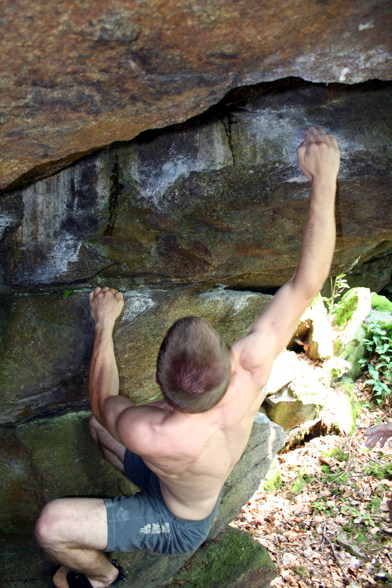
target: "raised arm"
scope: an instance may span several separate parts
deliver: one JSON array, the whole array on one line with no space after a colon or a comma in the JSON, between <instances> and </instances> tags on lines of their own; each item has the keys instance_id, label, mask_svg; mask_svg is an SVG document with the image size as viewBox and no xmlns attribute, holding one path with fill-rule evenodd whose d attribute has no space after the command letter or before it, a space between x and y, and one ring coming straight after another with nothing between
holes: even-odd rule
<instances>
[{"instance_id":1,"label":"raised arm","mask_svg":"<svg viewBox=\"0 0 392 588\"><path fill-rule=\"evenodd\" d=\"M252 326L248 335L232 346L233 352L238 354L240 362L244 368L254 373L255 377L263 380L264 365L270 366L273 360L287 345L301 316L314 297L321 289L329 273L335 245L335 205L336 183L340 160L339 148L335 139L317 127L312 127L306 130L304 140L297 150L298 165L311 182L311 188L309 208L303 234L299 260L293 277L278 290L271 302Z\"/></svg>"}]
</instances>

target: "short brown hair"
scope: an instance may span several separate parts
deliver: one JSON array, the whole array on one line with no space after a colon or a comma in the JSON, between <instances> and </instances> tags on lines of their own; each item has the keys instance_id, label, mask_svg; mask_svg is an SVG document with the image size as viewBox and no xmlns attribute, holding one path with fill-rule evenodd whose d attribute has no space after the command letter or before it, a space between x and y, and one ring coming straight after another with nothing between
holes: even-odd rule
<instances>
[{"instance_id":1,"label":"short brown hair","mask_svg":"<svg viewBox=\"0 0 392 588\"><path fill-rule=\"evenodd\" d=\"M229 353L223 341L214 328L201 318L190 316L176 321L167 332L159 350L157 362L157 380L168 403L175 408L183 412L194 413L205 412L217 404L224 395L230 380L231 367Z\"/></svg>"}]
</instances>

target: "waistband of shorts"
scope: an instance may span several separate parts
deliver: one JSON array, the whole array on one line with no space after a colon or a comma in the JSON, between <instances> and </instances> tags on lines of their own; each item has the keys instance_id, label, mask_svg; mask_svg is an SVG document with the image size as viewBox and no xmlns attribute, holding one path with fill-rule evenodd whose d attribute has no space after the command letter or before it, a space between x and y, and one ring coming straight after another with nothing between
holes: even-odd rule
<instances>
[{"instance_id":1,"label":"waistband of shorts","mask_svg":"<svg viewBox=\"0 0 392 588\"><path fill-rule=\"evenodd\" d=\"M214 516L217 509L220 503L223 493L223 487L214 506L210 514L202 519L186 519L178 516L173 513L167 506L164 501L161 489L159 478L156 478L157 489L159 492L161 498L162 504L164 507L175 521L184 526L191 526L194 528L199 526L201 527L208 523L210 519Z\"/></svg>"}]
</instances>

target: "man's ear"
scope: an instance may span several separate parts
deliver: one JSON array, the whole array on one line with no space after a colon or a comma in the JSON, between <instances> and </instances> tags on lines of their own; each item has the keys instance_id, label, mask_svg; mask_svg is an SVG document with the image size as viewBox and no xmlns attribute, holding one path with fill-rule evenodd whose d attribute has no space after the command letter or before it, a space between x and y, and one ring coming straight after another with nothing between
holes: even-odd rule
<instances>
[{"instance_id":1,"label":"man's ear","mask_svg":"<svg viewBox=\"0 0 392 588\"><path fill-rule=\"evenodd\" d=\"M155 383L158 384L157 373L155 370L153 378Z\"/></svg>"}]
</instances>

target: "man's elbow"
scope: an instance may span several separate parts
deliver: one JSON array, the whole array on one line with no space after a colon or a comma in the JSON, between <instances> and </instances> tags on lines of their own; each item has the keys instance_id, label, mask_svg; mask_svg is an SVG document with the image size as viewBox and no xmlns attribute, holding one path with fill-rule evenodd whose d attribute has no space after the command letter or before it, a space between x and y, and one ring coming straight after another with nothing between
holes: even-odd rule
<instances>
[{"instance_id":1,"label":"man's elbow","mask_svg":"<svg viewBox=\"0 0 392 588\"><path fill-rule=\"evenodd\" d=\"M105 420L102 411L96 408L94 409L92 409L92 413L95 418L100 424L106 428Z\"/></svg>"},{"instance_id":2,"label":"man's elbow","mask_svg":"<svg viewBox=\"0 0 392 588\"><path fill-rule=\"evenodd\" d=\"M292 281L292 287L301 292L302 298L310 303L313 299L322 289L326 281L329 276L329 268L317 271L318 272L308 277L300 276L295 275Z\"/></svg>"},{"instance_id":3,"label":"man's elbow","mask_svg":"<svg viewBox=\"0 0 392 588\"><path fill-rule=\"evenodd\" d=\"M95 402L90 402L91 411L93 415L100 424L106 428L107 428L105 414L106 416L106 413L103 401L93 401Z\"/></svg>"}]
</instances>

